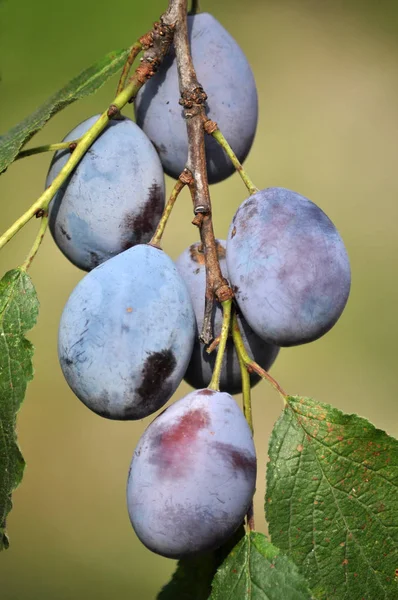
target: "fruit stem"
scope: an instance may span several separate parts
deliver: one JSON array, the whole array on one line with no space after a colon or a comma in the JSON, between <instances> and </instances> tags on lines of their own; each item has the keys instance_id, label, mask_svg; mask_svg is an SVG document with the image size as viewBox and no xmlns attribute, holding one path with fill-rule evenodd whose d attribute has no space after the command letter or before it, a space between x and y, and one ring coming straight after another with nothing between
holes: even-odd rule
<instances>
[{"instance_id":1,"label":"fruit stem","mask_svg":"<svg viewBox=\"0 0 398 600\"><path fill-rule=\"evenodd\" d=\"M176 183L167 202L155 232L149 244L156 247L160 248L161 241L164 231L173 208L176 200L181 191L186 185L184 182L179 179Z\"/></svg>"},{"instance_id":2,"label":"fruit stem","mask_svg":"<svg viewBox=\"0 0 398 600\"><path fill-rule=\"evenodd\" d=\"M251 196L259 190L253 183L244 169L233 150L222 133L218 128L217 124L213 121L207 121L204 123L205 131L213 136L213 137L224 150L227 154L244 183ZM214 125L217 129L213 129ZM211 129L209 132L208 129Z\"/></svg>"},{"instance_id":3,"label":"fruit stem","mask_svg":"<svg viewBox=\"0 0 398 600\"><path fill-rule=\"evenodd\" d=\"M219 384L223 360L227 342L230 328L232 300L231 299L221 303L223 310L223 319L216 359L211 381L208 388L219 392Z\"/></svg>"},{"instance_id":4,"label":"fruit stem","mask_svg":"<svg viewBox=\"0 0 398 600\"><path fill-rule=\"evenodd\" d=\"M44 237L48 224L48 212L44 212L42 216L39 230L36 237L31 249L28 254L24 262L21 266L20 269L26 272L30 266L38 251Z\"/></svg>"},{"instance_id":5,"label":"fruit stem","mask_svg":"<svg viewBox=\"0 0 398 600\"><path fill-rule=\"evenodd\" d=\"M200 0L192 0L191 5L191 7L188 13L190 15L194 15L200 13Z\"/></svg>"},{"instance_id":6,"label":"fruit stem","mask_svg":"<svg viewBox=\"0 0 398 600\"><path fill-rule=\"evenodd\" d=\"M242 357L238 352L238 357L240 368L242 383L243 407L243 412L252 434L254 434L252 411L251 397L250 376ZM254 531L255 529L253 501L252 501L246 516L246 521L249 531Z\"/></svg>"},{"instance_id":7,"label":"fruit stem","mask_svg":"<svg viewBox=\"0 0 398 600\"><path fill-rule=\"evenodd\" d=\"M132 65L134 61L137 56L141 51L143 49L143 45L140 40L135 42L131 48L128 56L124 65L119 81L116 93L118 96L124 88Z\"/></svg>"},{"instance_id":8,"label":"fruit stem","mask_svg":"<svg viewBox=\"0 0 398 600\"><path fill-rule=\"evenodd\" d=\"M33 155L50 151L56 151L64 149L68 149L72 151L77 145L80 140L73 140L73 141L57 143L44 145L24 150L19 152L14 160L17 160Z\"/></svg>"},{"instance_id":9,"label":"fruit stem","mask_svg":"<svg viewBox=\"0 0 398 600\"><path fill-rule=\"evenodd\" d=\"M247 422L251 430L252 434L254 433L252 413L251 397L250 376L245 363L240 353L238 353L238 358L240 367L242 383L243 405L243 412Z\"/></svg>"},{"instance_id":10,"label":"fruit stem","mask_svg":"<svg viewBox=\"0 0 398 600\"><path fill-rule=\"evenodd\" d=\"M161 62L168 51L173 39L175 23L172 19L173 0L170 0L169 8L163 16L160 23L155 23L153 29L149 34L152 39L152 45L145 53L139 66L123 91L118 94L109 107L99 118L96 122L82 137L65 165L49 187L45 191L30 207L0 238L0 249L32 218L40 211L47 211L50 202L58 190L80 161L88 149L105 128L110 119L118 115L121 109L135 98L138 92L148 79L154 75L156 68Z\"/></svg>"},{"instance_id":11,"label":"fruit stem","mask_svg":"<svg viewBox=\"0 0 398 600\"><path fill-rule=\"evenodd\" d=\"M287 394L286 393L275 379L266 371L259 366L256 362L251 359L246 350L243 341L240 331L236 315L235 313L232 318L232 334L234 343L238 356L243 362L249 372L254 372L264 379L268 381L281 396L286 405Z\"/></svg>"}]
</instances>

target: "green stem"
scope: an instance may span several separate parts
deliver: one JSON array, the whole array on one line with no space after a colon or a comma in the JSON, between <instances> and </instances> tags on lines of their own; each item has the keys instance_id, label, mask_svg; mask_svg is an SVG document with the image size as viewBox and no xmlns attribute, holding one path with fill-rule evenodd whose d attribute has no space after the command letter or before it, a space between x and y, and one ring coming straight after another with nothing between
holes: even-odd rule
<instances>
[{"instance_id":1,"label":"green stem","mask_svg":"<svg viewBox=\"0 0 398 600\"><path fill-rule=\"evenodd\" d=\"M40 228L30 251L27 257L21 267L22 270L27 271L36 255L44 237L48 224L48 213L45 213L41 218Z\"/></svg>"},{"instance_id":2,"label":"green stem","mask_svg":"<svg viewBox=\"0 0 398 600\"><path fill-rule=\"evenodd\" d=\"M69 149L74 146L78 144L79 140L73 140L75 141L64 142L51 144L35 147L25 150L19 152L15 160L17 160L33 155L50 151L56 151L64 149Z\"/></svg>"},{"instance_id":3,"label":"green stem","mask_svg":"<svg viewBox=\"0 0 398 600\"><path fill-rule=\"evenodd\" d=\"M30 207L0 238L0 250L34 215L41 210L47 211L50 202L58 190L80 161L88 149L100 134L104 130L110 119L107 109L99 118L96 122L83 136L67 162L53 182L38 199ZM111 104L113 115L119 111L133 98L134 98L144 83L137 78L134 78L126 87L114 100Z\"/></svg>"},{"instance_id":4,"label":"green stem","mask_svg":"<svg viewBox=\"0 0 398 600\"><path fill-rule=\"evenodd\" d=\"M190 15L194 15L200 13L200 0L192 0L191 5L191 7L188 13Z\"/></svg>"},{"instance_id":5,"label":"green stem","mask_svg":"<svg viewBox=\"0 0 398 600\"><path fill-rule=\"evenodd\" d=\"M181 180L177 180L171 194L165 207L161 218L154 234L149 244L156 247L160 247L161 240L167 223L177 198L182 189L186 186Z\"/></svg>"},{"instance_id":6,"label":"green stem","mask_svg":"<svg viewBox=\"0 0 398 600\"><path fill-rule=\"evenodd\" d=\"M284 403L286 404L287 393L286 393L275 379L266 371L259 366L255 361L251 359L246 350L243 341L240 331L236 315L234 313L232 320L232 334L234 343L238 356L243 362L249 372L252 371L257 373L261 377L269 382L279 393L283 399Z\"/></svg>"},{"instance_id":7,"label":"green stem","mask_svg":"<svg viewBox=\"0 0 398 600\"><path fill-rule=\"evenodd\" d=\"M225 151L231 160L234 166L247 188L251 195L252 195L258 191L258 189L253 183L244 169L231 147L228 143L226 139L218 128L211 134Z\"/></svg>"},{"instance_id":8,"label":"green stem","mask_svg":"<svg viewBox=\"0 0 398 600\"><path fill-rule=\"evenodd\" d=\"M243 405L243 412L247 422L251 430L252 434L254 433L253 424L252 414L251 395L250 376L242 357L238 352L238 358L240 367L242 383Z\"/></svg>"},{"instance_id":9,"label":"green stem","mask_svg":"<svg viewBox=\"0 0 398 600\"><path fill-rule=\"evenodd\" d=\"M143 48L141 41L137 41L131 48L128 56L123 68L118 85L116 94L118 95L124 88L130 71L132 65L135 59L140 52Z\"/></svg>"},{"instance_id":10,"label":"green stem","mask_svg":"<svg viewBox=\"0 0 398 600\"><path fill-rule=\"evenodd\" d=\"M223 360L230 328L232 300L228 300L221 303L223 310L223 320L220 337L215 364L211 380L208 388L219 392L219 384Z\"/></svg>"},{"instance_id":11,"label":"green stem","mask_svg":"<svg viewBox=\"0 0 398 600\"><path fill-rule=\"evenodd\" d=\"M240 368L242 383L243 405L243 412L253 436L254 432L252 412L251 395L250 376L242 356L238 352L238 357ZM246 518L247 526L250 532L255 530L254 511L253 502L252 502L247 513Z\"/></svg>"}]
</instances>

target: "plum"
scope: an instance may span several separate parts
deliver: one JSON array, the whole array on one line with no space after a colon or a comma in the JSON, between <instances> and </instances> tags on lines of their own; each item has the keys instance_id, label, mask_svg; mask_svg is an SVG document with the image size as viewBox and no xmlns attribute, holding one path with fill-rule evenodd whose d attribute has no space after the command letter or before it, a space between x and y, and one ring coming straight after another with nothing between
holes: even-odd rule
<instances>
[{"instance_id":1,"label":"plum","mask_svg":"<svg viewBox=\"0 0 398 600\"><path fill-rule=\"evenodd\" d=\"M247 157L254 139L258 116L258 103L255 81L248 61L236 42L215 18L206 12L188 16L188 29L192 56L198 79L207 94L206 110L209 118L217 122L222 132L241 162ZM165 59L155 77L148 81L138 95L135 103L137 124L142 128L155 145L166 173L177 179L185 166L188 154L188 141L182 106L179 103L179 92L177 66L174 51ZM215 183L223 180L234 172L234 167L224 151L211 136L206 135L207 168L209 183Z\"/></svg>"},{"instance_id":2,"label":"plum","mask_svg":"<svg viewBox=\"0 0 398 600\"><path fill-rule=\"evenodd\" d=\"M56 194L49 207L49 226L56 244L72 263L87 271L136 244L149 242L162 214L165 198L164 175L159 158L151 142L138 126L128 118L122 117L110 122L88 151L71 175ZM45 186L50 185L66 163L70 155L69 149L56 152L51 163ZM84 121L65 137L66 142L80 137L99 119L98 114Z\"/></svg>"},{"instance_id":3,"label":"plum","mask_svg":"<svg viewBox=\"0 0 398 600\"><path fill-rule=\"evenodd\" d=\"M181 382L191 355L195 332L195 319L189 293L173 262L163 251L148 245L138 245L110 259L87 274L74 289L64 309L60 322L58 347L60 363L66 380L78 398L95 413L111 419L131 420L143 418L154 412L166 403Z\"/></svg>"},{"instance_id":4,"label":"plum","mask_svg":"<svg viewBox=\"0 0 398 600\"><path fill-rule=\"evenodd\" d=\"M235 215L228 234L226 256L229 275L238 304L250 327L265 341L282 346L290 346L310 342L324 335L338 320L346 304L349 295L351 278L349 259L342 239L333 223L317 205L299 194L283 188L269 188L255 193L241 204Z\"/></svg>"},{"instance_id":5,"label":"plum","mask_svg":"<svg viewBox=\"0 0 398 600\"><path fill-rule=\"evenodd\" d=\"M209 385L214 367L216 356L216 350L210 354L206 351L206 347L198 338L203 325L205 296L206 277L203 251L200 243L195 243L185 250L176 261L176 265L190 292L196 318L197 328L193 352L184 378L192 387L203 388ZM238 313L238 320L244 343L249 355L263 368L267 370L271 367L278 354L279 350L277 346L269 344L260 338L252 331L243 317ZM242 383L239 363L232 339L228 338L220 379L220 389L231 394L236 394L242 392ZM220 334L223 319L222 308L219 303L215 303L212 316L212 324L215 337ZM223 276L229 280L225 256L226 241L222 240L216 240L217 252ZM260 381L260 377L254 373L250 373L250 381L252 386Z\"/></svg>"},{"instance_id":6,"label":"plum","mask_svg":"<svg viewBox=\"0 0 398 600\"><path fill-rule=\"evenodd\" d=\"M159 415L148 427L139 441L132 460L127 487L127 502L130 520L137 535L144 545L154 552L170 558L182 558L217 548L227 541L242 523L254 495L256 478L256 456L251 431L241 411L232 397L226 393L205 389L194 391L172 405Z\"/></svg>"}]
</instances>

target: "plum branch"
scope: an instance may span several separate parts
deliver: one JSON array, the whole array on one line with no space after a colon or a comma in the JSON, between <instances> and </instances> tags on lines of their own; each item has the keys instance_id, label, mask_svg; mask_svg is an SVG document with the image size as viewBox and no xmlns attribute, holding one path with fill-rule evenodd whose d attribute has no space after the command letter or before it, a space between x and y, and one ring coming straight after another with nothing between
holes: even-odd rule
<instances>
[{"instance_id":1,"label":"plum branch","mask_svg":"<svg viewBox=\"0 0 398 600\"><path fill-rule=\"evenodd\" d=\"M233 295L227 281L222 274L218 259L212 220L211 205L207 175L205 145L203 122L206 116L204 103L207 97L203 87L198 82L191 55L188 37L187 18L187 0L170 0L177 17L174 39L181 99L180 103L184 109L188 139L188 155L186 167L192 174L193 179L189 186L193 202L195 215L194 224L199 227L205 260L206 276L205 313L202 331L200 337L204 343L209 343L213 338L211 319L215 296L220 303L232 299Z\"/></svg>"},{"instance_id":2,"label":"plum branch","mask_svg":"<svg viewBox=\"0 0 398 600\"><path fill-rule=\"evenodd\" d=\"M124 89L120 92L102 115L80 140L66 164L52 183L45 191L30 207L0 238L0 249L32 218L41 211L47 211L49 204L55 194L83 157L92 144L105 128L110 119L114 118L127 103L132 102L141 88L155 73L168 51L173 40L176 18L176 12L173 6L174 2L170 0L169 7L159 21L154 24L153 29L147 34L148 46L144 53L140 64Z\"/></svg>"}]
</instances>

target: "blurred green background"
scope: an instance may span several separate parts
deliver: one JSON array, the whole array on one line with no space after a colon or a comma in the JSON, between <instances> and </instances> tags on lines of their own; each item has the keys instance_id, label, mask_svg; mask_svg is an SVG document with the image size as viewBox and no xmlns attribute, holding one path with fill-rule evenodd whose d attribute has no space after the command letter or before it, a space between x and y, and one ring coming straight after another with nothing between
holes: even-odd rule
<instances>
[{"instance_id":1,"label":"blurred green background","mask_svg":"<svg viewBox=\"0 0 398 600\"><path fill-rule=\"evenodd\" d=\"M289 392L312 396L350 412L359 413L393 435L398 433L396 402L398 285L397 281L398 223L398 6L395 0L343 1L202 0L202 9L211 10L244 49L253 67L259 90L260 120L256 140L246 166L257 187L280 185L296 190L318 203L339 228L351 257L353 278L351 298L341 320L326 337L310 345L282 351L272 372ZM29 336L36 346L34 379L18 419L19 440L28 464L23 483L14 496L14 507L8 520L11 548L0 556L0 600L27 600L152 599L174 570L174 562L149 553L137 540L129 523L125 502L125 487L128 468L136 442L150 420L128 423L109 422L89 412L72 394L62 376L56 354L57 325L66 299L83 274L65 260L48 234L31 270L41 303L39 323ZM111 50L128 46L147 30L166 7L166 0L124 1L70 0L64 3L41 0L5 0L0 3L0 133L4 133L82 69ZM1 229L6 229L42 192L50 155L39 155L14 164L0 179ZM258 529L266 531L262 509L268 437L282 407L278 396L263 383L255 388L253 401L259 469L256 515ZM78 122L104 109L115 92L116 79L96 95L73 105L53 119L34 140L34 145L58 141ZM237 175L212 188L216 235L224 239L233 213L247 194ZM196 239L197 231L191 225L191 205L188 195L181 196L166 233L165 248L173 258ZM34 220L0 254L1 272L22 263L39 225ZM189 389L183 384L175 397L182 397Z\"/></svg>"}]
</instances>

